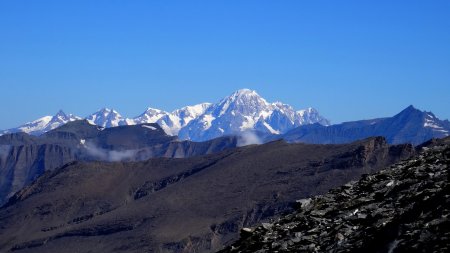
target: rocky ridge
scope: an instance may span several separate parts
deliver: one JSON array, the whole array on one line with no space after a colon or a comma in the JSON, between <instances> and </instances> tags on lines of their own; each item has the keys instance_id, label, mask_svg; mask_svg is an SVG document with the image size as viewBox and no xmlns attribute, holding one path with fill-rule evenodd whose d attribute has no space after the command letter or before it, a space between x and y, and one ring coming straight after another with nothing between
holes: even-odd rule
<instances>
[{"instance_id":1,"label":"rocky ridge","mask_svg":"<svg viewBox=\"0 0 450 253\"><path fill-rule=\"evenodd\" d=\"M271 136L271 138L281 138L289 142L297 142L321 144L332 144L347 143L372 136L382 136L386 138L388 142L392 144L407 143L418 145L433 138L444 138L450 135L450 122L447 120L441 120L435 116L432 112L422 111L411 106L409 106L397 114L391 117L342 123L329 126L324 126L317 124L304 125L291 130L284 134L279 136Z\"/></svg>"},{"instance_id":2,"label":"rocky ridge","mask_svg":"<svg viewBox=\"0 0 450 253\"><path fill-rule=\"evenodd\" d=\"M440 141L432 141L422 147L423 152L417 157L399 163L372 175L366 174L357 182L349 183L324 195L297 201L298 207L296 212L269 223L265 223L253 229L245 228L241 230L241 240L220 252L448 252L450 248L450 192L449 175L450 153L450 137Z\"/></svg>"}]
</instances>

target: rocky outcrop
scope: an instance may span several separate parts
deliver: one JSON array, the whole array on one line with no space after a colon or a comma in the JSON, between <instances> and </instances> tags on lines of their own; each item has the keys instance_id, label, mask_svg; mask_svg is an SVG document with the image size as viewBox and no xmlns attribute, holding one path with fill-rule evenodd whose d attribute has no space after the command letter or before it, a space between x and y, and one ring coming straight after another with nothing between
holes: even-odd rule
<instances>
[{"instance_id":1,"label":"rocky outcrop","mask_svg":"<svg viewBox=\"0 0 450 253\"><path fill-rule=\"evenodd\" d=\"M321 196L303 199L297 201L298 208L296 212L254 228L245 228L241 230L241 239L221 252L405 252L448 252L450 248L450 184L449 180L450 150L450 138L442 141L432 141L422 147L423 152L419 156L409 160L398 163L373 175L366 174L357 182L348 183Z\"/></svg>"},{"instance_id":2,"label":"rocky outcrop","mask_svg":"<svg viewBox=\"0 0 450 253\"><path fill-rule=\"evenodd\" d=\"M14 193L21 189L24 186L29 184L46 171L56 168L76 159L77 155L77 148L55 144L43 144L39 145L35 144L29 145L9 145L7 151L3 156L0 156L0 204L1 204Z\"/></svg>"}]
</instances>

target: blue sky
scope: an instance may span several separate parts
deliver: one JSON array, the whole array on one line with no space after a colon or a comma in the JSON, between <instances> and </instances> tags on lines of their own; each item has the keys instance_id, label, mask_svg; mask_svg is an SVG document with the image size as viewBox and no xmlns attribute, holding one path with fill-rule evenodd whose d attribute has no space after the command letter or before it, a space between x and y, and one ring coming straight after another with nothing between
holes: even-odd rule
<instances>
[{"instance_id":1,"label":"blue sky","mask_svg":"<svg viewBox=\"0 0 450 253\"><path fill-rule=\"evenodd\" d=\"M207 101L214 102L240 88L254 89L269 101L279 100L300 109L311 106L316 108L334 123L393 115L411 104L421 109L432 111L440 118L450 118L450 1L262 1L127 1L123 0L93 1L17 1L0 1L0 129L9 128L45 115L55 114L59 109L82 116L89 114L102 107L112 107L125 116L131 117L142 113L147 106L170 110L183 106Z\"/></svg>"}]
</instances>

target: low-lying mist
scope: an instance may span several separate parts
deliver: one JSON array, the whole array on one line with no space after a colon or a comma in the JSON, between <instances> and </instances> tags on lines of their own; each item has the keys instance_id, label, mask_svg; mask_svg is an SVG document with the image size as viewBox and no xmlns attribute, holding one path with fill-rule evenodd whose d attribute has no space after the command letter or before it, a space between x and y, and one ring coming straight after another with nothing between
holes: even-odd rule
<instances>
[{"instance_id":1,"label":"low-lying mist","mask_svg":"<svg viewBox=\"0 0 450 253\"><path fill-rule=\"evenodd\" d=\"M255 144L262 144L263 142L264 141L253 132L249 131L246 132L244 132L239 136L237 144L238 147L250 145Z\"/></svg>"},{"instance_id":2,"label":"low-lying mist","mask_svg":"<svg viewBox=\"0 0 450 253\"><path fill-rule=\"evenodd\" d=\"M133 160L136 156L138 152L138 150L123 150L119 151L115 150L109 150L98 147L95 144L87 142L84 146L85 150L86 150L88 155L97 160L114 162L128 160Z\"/></svg>"}]
</instances>

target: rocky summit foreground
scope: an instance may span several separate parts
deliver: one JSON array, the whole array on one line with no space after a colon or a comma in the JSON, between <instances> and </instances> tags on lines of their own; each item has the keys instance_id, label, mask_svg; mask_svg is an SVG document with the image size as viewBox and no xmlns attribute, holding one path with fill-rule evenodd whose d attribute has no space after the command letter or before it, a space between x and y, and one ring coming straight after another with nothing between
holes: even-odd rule
<instances>
[{"instance_id":1,"label":"rocky summit foreground","mask_svg":"<svg viewBox=\"0 0 450 253\"><path fill-rule=\"evenodd\" d=\"M271 223L265 223L254 229L246 228L242 229L240 240L221 252L450 252L450 221L449 217L450 203L449 167L450 161L450 138L423 148L423 152L417 157L397 164L372 175L364 175L360 181L347 184L324 195L308 199L298 200L298 210Z\"/></svg>"}]
</instances>

